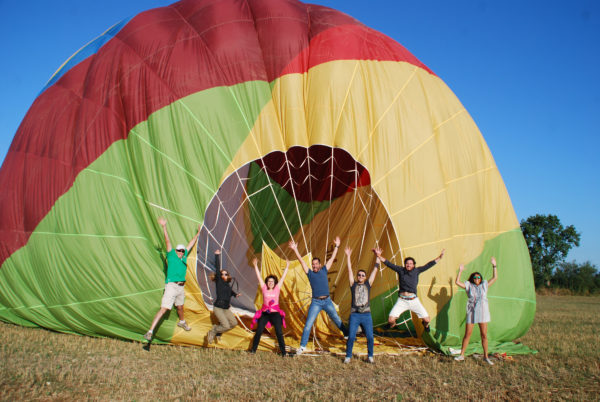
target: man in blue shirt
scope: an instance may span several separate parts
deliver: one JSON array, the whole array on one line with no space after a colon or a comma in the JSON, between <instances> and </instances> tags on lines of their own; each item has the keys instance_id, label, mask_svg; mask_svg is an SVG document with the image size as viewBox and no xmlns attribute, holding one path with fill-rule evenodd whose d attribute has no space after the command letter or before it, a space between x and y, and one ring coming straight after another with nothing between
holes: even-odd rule
<instances>
[{"instance_id":1,"label":"man in blue shirt","mask_svg":"<svg viewBox=\"0 0 600 402\"><path fill-rule=\"evenodd\" d=\"M192 330L187 324L184 317L184 306L183 308L185 294L184 287L186 279L187 265L187 257L190 250L197 240L200 233L201 225L198 225L198 232L190 241L187 247L181 244L173 251L166 227L167 220L161 217L157 220L162 227L166 243L167 256L167 275L165 281L165 289L161 303L161 306L154 318L148 332L143 336L149 343L153 336L153 331L164 314L175 304L179 319L177 325L187 331Z\"/></svg>"},{"instance_id":2,"label":"man in blue shirt","mask_svg":"<svg viewBox=\"0 0 600 402\"><path fill-rule=\"evenodd\" d=\"M318 257L313 257L311 270L304 261L298 251L297 244L292 240L289 242L289 246L293 251L308 277L312 292L312 297L311 304L308 310L307 319L304 327L300 345L295 354L302 354L305 350L313 324L321 310L325 311L343 333L346 337L347 331L336 311L333 303L330 297L327 274L333 263L337 254L340 243L340 238L336 237L334 241L335 247L330 259L323 265Z\"/></svg>"}]
</instances>

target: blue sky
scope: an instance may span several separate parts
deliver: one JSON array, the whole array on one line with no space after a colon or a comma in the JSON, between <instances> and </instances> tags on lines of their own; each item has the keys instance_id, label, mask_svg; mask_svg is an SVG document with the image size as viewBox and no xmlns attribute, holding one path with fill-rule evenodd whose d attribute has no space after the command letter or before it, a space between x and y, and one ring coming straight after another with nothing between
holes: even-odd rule
<instances>
[{"instance_id":1,"label":"blue sky","mask_svg":"<svg viewBox=\"0 0 600 402\"><path fill-rule=\"evenodd\" d=\"M600 220L598 210L600 194L599 164L600 132L600 81L597 76L600 68L600 2L596 0L458 1L357 1L320 0L311 2L337 8L398 41L430 68L452 89L472 116L490 147L509 192L518 218L523 219L534 214L556 214L565 225L573 224L582 235L581 246L571 251L567 259L581 262L589 260L600 268ZM78 49L119 21L147 9L166 5L173 2L154 0L106 0L102 1L70 0L23 2L0 0L0 52L2 56L0 64L0 162L4 158L20 122L37 95L57 68Z\"/></svg>"}]
</instances>

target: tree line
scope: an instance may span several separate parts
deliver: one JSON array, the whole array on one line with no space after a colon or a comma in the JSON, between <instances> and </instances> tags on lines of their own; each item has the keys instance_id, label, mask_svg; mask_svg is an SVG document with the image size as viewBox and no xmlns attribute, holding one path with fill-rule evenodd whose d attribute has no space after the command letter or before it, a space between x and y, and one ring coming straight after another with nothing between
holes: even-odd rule
<instances>
[{"instance_id":1,"label":"tree line","mask_svg":"<svg viewBox=\"0 0 600 402\"><path fill-rule=\"evenodd\" d=\"M600 293L600 274L596 266L589 261L579 263L575 261L567 262L566 258L570 249L579 245L581 234L571 225L564 227L556 215L544 215L538 214L521 221L520 225L530 254L536 289L545 288L554 288L567 289L576 294L589 294Z\"/></svg>"}]
</instances>

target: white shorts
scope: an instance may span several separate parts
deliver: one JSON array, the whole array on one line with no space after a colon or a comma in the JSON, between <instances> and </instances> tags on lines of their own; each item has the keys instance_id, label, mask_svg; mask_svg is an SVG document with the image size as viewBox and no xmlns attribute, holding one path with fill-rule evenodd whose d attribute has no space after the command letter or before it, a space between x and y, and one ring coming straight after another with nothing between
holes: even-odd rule
<instances>
[{"instance_id":1,"label":"white shorts","mask_svg":"<svg viewBox=\"0 0 600 402\"><path fill-rule=\"evenodd\" d=\"M161 303L161 308L171 309L173 305L180 306L184 304L184 296L185 298L184 286L179 285L174 282L170 282L165 284L165 288L163 296Z\"/></svg>"},{"instance_id":2,"label":"white shorts","mask_svg":"<svg viewBox=\"0 0 600 402\"><path fill-rule=\"evenodd\" d=\"M389 314L390 317L400 317L405 311L409 310L417 315L421 319L429 316L427 312L417 297L411 300L406 300L399 297Z\"/></svg>"}]
</instances>

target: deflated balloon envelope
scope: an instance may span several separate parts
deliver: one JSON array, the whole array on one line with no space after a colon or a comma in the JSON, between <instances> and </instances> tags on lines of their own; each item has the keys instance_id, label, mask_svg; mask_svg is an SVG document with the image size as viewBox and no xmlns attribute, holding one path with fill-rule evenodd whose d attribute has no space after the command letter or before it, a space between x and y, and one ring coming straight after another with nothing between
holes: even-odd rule
<instances>
[{"instance_id":1,"label":"deflated balloon envelope","mask_svg":"<svg viewBox=\"0 0 600 402\"><path fill-rule=\"evenodd\" d=\"M399 265L407 255L423 264L448 250L441 263L421 275L418 295L433 319L429 343L442 350L461 342L466 296L452 285L460 262L491 277L490 256L497 257L501 276L490 292L490 342L502 343L520 337L533 321L535 297L528 253L507 192L486 143L468 113L440 78L398 43L337 10L293 1L225 1L183 0L167 7L149 10L117 24L76 54L54 75L35 101L18 129L0 174L0 320L66 332L140 340L160 304L165 279L165 242L156 218L165 216L172 244L187 243L200 225L202 229L196 250L189 258L185 308L193 329L187 334L175 327L176 314L170 314L156 333L157 342L204 345L204 336L212 325L214 250L223 249L223 263L236 279L235 287L243 294L232 303L243 325L261 302L249 260L259 256L263 273L281 274L285 259L295 259L286 244L293 238L304 256L330 258L334 236L342 237L342 247L352 247L353 268L370 270L374 262L371 247L381 246L387 259ZM371 293L372 314L379 336L418 336L407 314L396 333L383 328L397 295L397 277L389 268L379 273ZM282 292L282 305L295 320L286 334L289 345L298 341L310 295L305 274L296 262ZM344 321L348 318L350 299L344 255L340 251L329 274L330 289ZM246 349L253 334L242 325L222 336L220 347ZM314 334L324 349L344 344L326 319L318 322ZM267 338L260 346L275 347Z\"/></svg>"}]
</instances>

